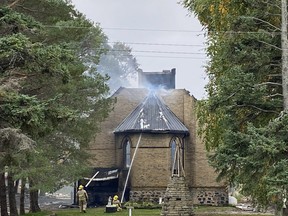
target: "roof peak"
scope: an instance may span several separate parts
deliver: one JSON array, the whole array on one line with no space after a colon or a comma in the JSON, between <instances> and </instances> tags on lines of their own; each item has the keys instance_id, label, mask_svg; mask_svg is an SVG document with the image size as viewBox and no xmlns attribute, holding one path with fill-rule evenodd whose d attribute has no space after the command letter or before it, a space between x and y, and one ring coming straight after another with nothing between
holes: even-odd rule
<instances>
[{"instance_id":1,"label":"roof peak","mask_svg":"<svg viewBox=\"0 0 288 216\"><path fill-rule=\"evenodd\" d=\"M114 133L133 132L159 133L182 133L189 134L189 130L186 127L170 109L164 102L160 96L154 91L150 91L148 95L144 99L122 122L118 125L114 131Z\"/></svg>"}]
</instances>

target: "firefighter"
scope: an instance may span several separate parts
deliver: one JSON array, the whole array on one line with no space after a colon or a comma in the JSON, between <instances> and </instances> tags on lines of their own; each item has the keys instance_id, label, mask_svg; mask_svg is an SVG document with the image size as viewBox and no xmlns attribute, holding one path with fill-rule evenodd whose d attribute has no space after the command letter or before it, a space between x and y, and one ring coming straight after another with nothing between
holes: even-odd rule
<instances>
[{"instance_id":1,"label":"firefighter","mask_svg":"<svg viewBox=\"0 0 288 216\"><path fill-rule=\"evenodd\" d=\"M118 211L122 210L120 201L119 200L117 195L116 194L113 198L112 204L116 206L117 207L117 211Z\"/></svg>"},{"instance_id":2,"label":"firefighter","mask_svg":"<svg viewBox=\"0 0 288 216\"><path fill-rule=\"evenodd\" d=\"M80 211L81 212L87 213L86 212L87 204L88 196L87 192L84 189L83 185L80 185L78 189L79 189L77 193L77 197L79 205Z\"/></svg>"}]
</instances>

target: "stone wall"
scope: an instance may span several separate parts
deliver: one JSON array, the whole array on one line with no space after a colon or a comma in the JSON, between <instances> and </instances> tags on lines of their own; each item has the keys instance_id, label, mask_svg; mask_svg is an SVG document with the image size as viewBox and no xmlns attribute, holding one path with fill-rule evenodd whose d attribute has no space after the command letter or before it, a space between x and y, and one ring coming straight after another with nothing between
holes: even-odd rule
<instances>
[{"instance_id":1,"label":"stone wall","mask_svg":"<svg viewBox=\"0 0 288 216\"><path fill-rule=\"evenodd\" d=\"M205 205L220 206L227 205L228 203L228 198L227 193L224 189L218 188L210 189L212 188L206 189L208 188L197 188L199 189L194 189L194 191L192 191L192 196L193 204L196 205ZM163 199L165 192L165 190L152 190L144 191L138 190L140 191L130 191L130 201L134 201L135 202L139 201L158 203L159 199Z\"/></svg>"},{"instance_id":2,"label":"stone wall","mask_svg":"<svg viewBox=\"0 0 288 216\"><path fill-rule=\"evenodd\" d=\"M227 191L223 188L192 188L194 189L190 189L191 194L193 203L193 205L204 205L221 206L226 205L228 204L228 200ZM161 199L163 200L165 193L166 189L152 189L148 190L136 190L130 191L130 198L129 196L130 201L138 202L149 202L158 203L160 198Z\"/></svg>"},{"instance_id":3,"label":"stone wall","mask_svg":"<svg viewBox=\"0 0 288 216\"><path fill-rule=\"evenodd\" d=\"M194 204L203 205L209 205L218 206L227 205L229 200L228 199L228 193L226 189L224 188L196 188L191 190L193 190L193 202Z\"/></svg>"},{"instance_id":4,"label":"stone wall","mask_svg":"<svg viewBox=\"0 0 288 216\"><path fill-rule=\"evenodd\" d=\"M115 98L117 98L117 103L114 104L114 110L110 112L108 117L105 121L101 123L100 128L100 132L98 132L93 140L89 144L89 148L86 149L91 155L95 155L92 158L91 163L93 167L99 167L103 168L116 167L119 163L115 154L115 149L119 148L120 143L115 143L115 136L113 132L120 122L122 122L130 112L132 112L139 103L144 99L148 92L148 90L142 89L136 89L120 88L114 95Z\"/></svg>"}]
</instances>

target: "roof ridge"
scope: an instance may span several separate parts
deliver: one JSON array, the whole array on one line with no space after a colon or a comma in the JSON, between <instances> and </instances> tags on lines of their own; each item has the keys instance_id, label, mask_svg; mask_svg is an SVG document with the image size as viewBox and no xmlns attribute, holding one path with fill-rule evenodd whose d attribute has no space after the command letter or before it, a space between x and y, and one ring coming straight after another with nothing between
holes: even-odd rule
<instances>
[{"instance_id":1,"label":"roof ridge","mask_svg":"<svg viewBox=\"0 0 288 216\"><path fill-rule=\"evenodd\" d=\"M189 130L186 127L180 120L165 103L161 96L156 94L157 93L152 91L148 93L148 94L124 120L115 128L114 133L131 132L140 132L163 133L182 133L189 134Z\"/></svg>"}]
</instances>

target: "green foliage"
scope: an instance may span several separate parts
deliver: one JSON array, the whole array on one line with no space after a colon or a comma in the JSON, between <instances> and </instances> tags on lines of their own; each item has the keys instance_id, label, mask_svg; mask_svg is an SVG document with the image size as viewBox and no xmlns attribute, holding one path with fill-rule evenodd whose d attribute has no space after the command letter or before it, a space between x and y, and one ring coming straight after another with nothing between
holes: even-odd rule
<instances>
[{"instance_id":1,"label":"green foliage","mask_svg":"<svg viewBox=\"0 0 288 216\"><path fill-rule=\"evenodd\" d=\"M264 207L273 202L281 200L281 195L287 186L284 182L286 178L286 159L280 159L288 152L283 147L287 141L281 135L270 130L283 109L281 65L281 47L280 16L281 12L279 5L280 1L264 1L258 0L238 1L234 0L198 1L183 0L183 5L196 14L208 32L207 52L211 60L208 64L206 70L210 81L206 87L208 99L200 102L197 109L201 134L208 150L211 150L209 161L219 174L219 179L223 179L241 186L243 194L251 196L257 204ZM288 133L287 128L283 126L283 134ZM276 168L279 173L275 173Z\"/></svg>"},{"instance_id":2,"label":"green foliage","mask_svg":"<svg viewBox=\"0 0 288 216\"><path fill-rule=\"evenodd\" d=\"M62 107L53 99L45 101L44 102L39 100L34 96L25 95L21 94L12 93L6 95L2 102L3 104L0 108L0 112L2 115L2 119L8 122L16 128L21 128L23 132L27 133L31 136L35 138L41 136L50 131L52 131L55 126L58 122L71 119L75 117L72 110L70 110L66 107Z\"/></svg>"},{"instance_id":3,"label":"green foliage","mask_svg":"<svg viewBox=\"0 0 288 216\"><path fill-rule=\"evenodd\" d=\"M2 37L0 40L1 55L1 59L4 58L10 58L12 57L19 52L24 52L25 48L26 50L26 44L30 41L24 35L20 34L16 34L11 36L6 37Z\"/></svg>"},{"instance_id":4,"label":"green foliage","mask_svg":"<svg viewBox=\"0 0 288 216\"><path fill-rule=\"evenodd\" d=\"M26 154L11 148L11 139L7 141L8 145L4 148L5 155L0 154L1 166L9 165L9 169L15 173L15 178L24 178L29 177L33 182L33 188L40 189L44 191L53 191L65 184L79 179L89 165L89 154L83 150L98 130L99 123L105 119L112 108L113 100L107 98L109 90L107 83L109 77L93 72L93 76L85 75L87 61L97 63L103 50L103 42L107 39L100 27L95 25L78 12L74 8L67 0L33 0L29 1L21 1L21 5L16 3L12 8L0 7L0 24L1 28L0 53L0 131L8 127L20 129L22 133L33 139L37 145L32 150Z\"/></svg>"},{"instance_id":5,"label":"green foliage","mask_svg":"<svg viewBox=\"0 0 288 216\"><path fill-rule=\"evenodd\" d=\"M12 10L6 7L1 7L3 8L0 8L0 17L1 28L0 33L3 34L12 34L20 32L20 31L24 33L32 32L41 27L41 24L35 20L30 16L27 16L23 14L11 11Z\"/></svg>"},{"instance_id":6,"label":"green foliage","mask_svg":"<svg viewBox=\"0 0 288 216\"><path fill-rule=\"evenodd\" d=\"M287 156L288 150L287 144L288 140L287 136L288 124L288 117L287 113L281 113L279 117L272 120L264 128L257 128L252 125L249 125L248 132L245 136L249 143L248 154L242 158L239 164L243 164L243 173L252 171L256 172L253 175L254 179L259 179L259 183L266 193L267 198L266 202L271 201L282 207L282 199L286 196L285 193L287 187L288 175L287 164L288 166L288 160ZM255 193L255 197L259 199L263 199L263 194L259 194L262 190L253 190L253 193ZM247 184L243 188L244 193L251 190ZM258 172L254 171L258 169Z\"/></svg>"}]
</instances>

